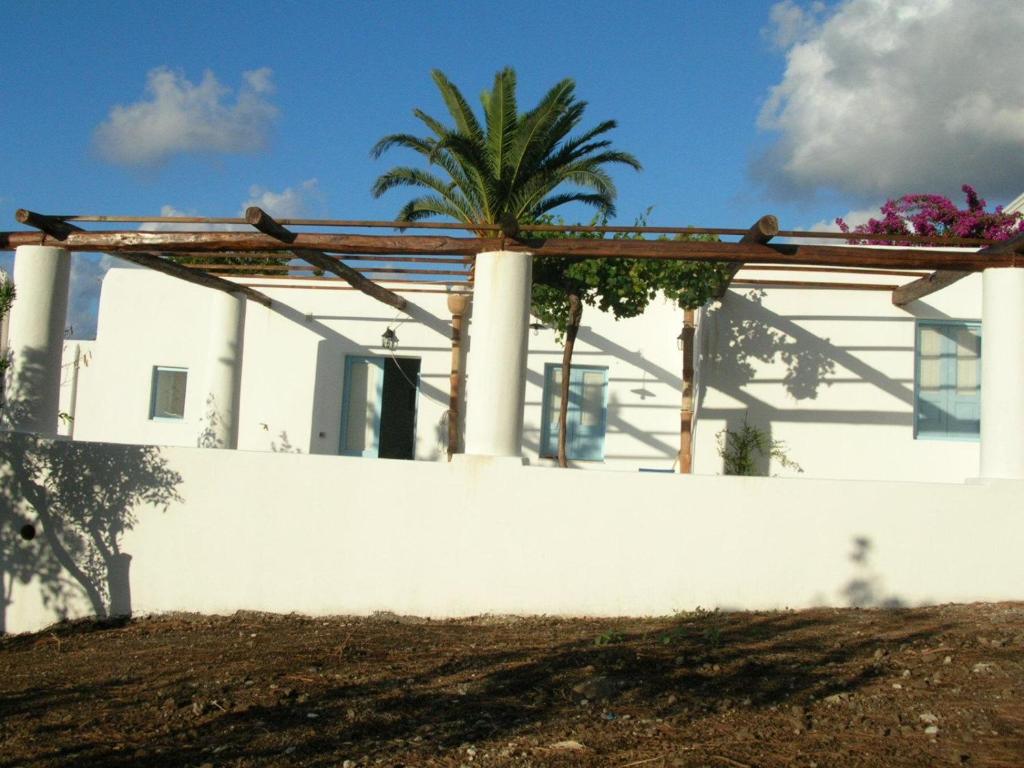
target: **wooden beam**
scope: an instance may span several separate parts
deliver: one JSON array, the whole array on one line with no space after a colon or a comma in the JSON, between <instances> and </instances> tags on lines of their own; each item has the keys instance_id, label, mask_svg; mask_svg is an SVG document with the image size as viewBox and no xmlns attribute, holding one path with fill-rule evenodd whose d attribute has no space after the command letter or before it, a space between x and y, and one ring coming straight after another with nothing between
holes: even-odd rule
<instances>
[{"instance_id":1,"label":"wooden beam","mask_svg":"<svg viewBox=\"0 0 1024 768\"><path fill-rule=\"evenodd\" d=\"M293 243L297 235L276 221L268 214L260 208L256 206L251 206L246 209L245 216L246 222L260 231L286 243Z\"/></svg>"},{"instance_id":2,"label":"wooden beam","mask_svg":"<svg viewBox=\"0 0 1024 768\"><path fill-rule=\"evenodd\" d=\"M41 214L25 209L18 209L15 214L15 218L19 223L34 227L59 240L63 241L74 231L81 231L81 228L67 223L57 218Z\"/></svg>"},{"instance_id":3,"label":"wooden beam","mask_svg":"<svg viewBox=\"0 0 1024 768\"><path fill-rule=\"evenodd\" d=\"M189 282L230 293L238 293L267 307L271 306L271 299L264 294L250 287L234 283L217 276L195 269L191 269L175 262L163 259L158 253L119 253L113 254L125 260ZM19 209L16 213L16 219L21 223L37 227L45 233L63 241L74 233L85 233L80 227L54 218L40 215L25 209Z\"/></svg>"},{"instance_id":4,"label":"wooden beam","mask_svg":"<svg viewBox=\"0 0 1024 768\"><path fill-rule=\"evenodd\" d=\"M778 218L770 214L762 217L741 237L740 243L748 243L765 244L769 242L779 230ZM714 299L722 299L736 274L743 267L743 263L736 262L730 265L729 270L725 278L714 295Z\"/></svg>"},{"instance_id":5,"label":"wooden beam","mask_svg":"<svg viewBox=\"0 0 1024 768\"><path fill-rule=\"evenodd\" d=\"M536 258L555 257L603 258L611 257L854 267L975 271L991 267L1024 267L1024 243L1006 247L1005 243L978 251L956 251L921 248L874 248L858 246L843 246L677 241L582 239L553 238L549 239L506 242L507 250L532 253ZM234 232L121 231L115 232L72 232L63 243L42 233L22 232L0 233L0 251L23 245L57 245L73 250L111 253L134 252L186 253L236 251L255 251L285 254L297 248L350 254L415 255L455 255L471 257L481 252L499 250L502 238L461 238L442 236L376 236L341 233L298 233L292 246L260 232Z\"/></svg>"},{"instance_id":6,"label":"wooden beam","mask_svg":"<svg viewBox=\"0 0 1024 768\"><path fill-rule=\"evenodd\" d=\"M892 300L893 304L900 307L951 285L969 275L972 271L958 270L940 270L898 288L893 293ZM988 259L997 258L1003 254L1024 255L1024 232L1010 239L993 244L977 252L978 256ZM1024 260L1017 259L1018 263L1011 266L1024 266Z\"/></svg>"},{"instance_id":7,"label":"wooden beam","mask_svg":"<svg viewBox=\"0 0 1024 768\"><path fill-rule=\"evenodd\" d=\"M939 270L928 275L896 288L892 295L892 302L895 306L902 307L911 302L928 295L952 284L973 273L967 271Z\"/></svg>"},{"instance_id":8,"label":"wooden beam","mask_svg":"<svg viewBox=\"0 0 1024 768\"><path fill-rule=\"evenodd\" d=\"M315 267L332 273L343 279L358 290L398 310L405 310L408 301L396 293L379 285L352 268L318 250L302 248L290 249L292 255L307 262ZM277 222L268 214L257 206L252 206L246 209L245 217L247 222L265 234L279 241L291 244L297 240L298 235Z\"/></svg>"},{"instance_id":9,"label":"wooden beam","mask_svg":"<svg viewBox=\"0 0 1024 768\"><path fill-rule=\"evenodd\" d=\"M751 287L766 286L797 288L872 291L895 291L899 286L895 284L882 284L832 281L814 281L780 280L749 278L742 278L734 281L733 285L753 286Z\"/></svg>"}]
</instances>

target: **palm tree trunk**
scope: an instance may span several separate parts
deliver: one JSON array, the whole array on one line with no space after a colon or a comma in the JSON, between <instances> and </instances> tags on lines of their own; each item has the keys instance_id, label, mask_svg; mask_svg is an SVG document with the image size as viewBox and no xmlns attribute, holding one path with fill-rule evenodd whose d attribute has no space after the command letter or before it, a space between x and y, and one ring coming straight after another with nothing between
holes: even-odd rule
<instances>
[{"instance_id":1,"label":"palm tree trunk","mask_svg":"<svg viewBox=\"0 0 1024 768\"><path fill-rule=\"evenodd\" d=\"M566 449L567 427L567 413L569 398L571 367L571 363L575 341L579 330L582 313L582 301L577 293L568 293L569 309L561 371L561 392L559 418L558 457L559 467L568 467Z\"/></svg>"}]
</instances>

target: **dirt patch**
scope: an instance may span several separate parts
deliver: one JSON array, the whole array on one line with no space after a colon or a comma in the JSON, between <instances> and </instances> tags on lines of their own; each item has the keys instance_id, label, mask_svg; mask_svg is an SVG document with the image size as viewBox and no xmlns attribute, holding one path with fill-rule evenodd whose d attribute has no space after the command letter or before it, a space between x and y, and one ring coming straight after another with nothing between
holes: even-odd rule
<instances>
[{"instance_id":1,"label":"dirt patch","mask_svg":"<svg viewBox=\"0 0 1024 768\"><path fill-rule=\"evenodd\" d=\"M436 622L390 616L321 619L253 614L218 617L175 615L133 621L119 627L79 621L36 634L0 638L0 766L237 766L588 766L720 768L811 766L1024 766L1024 604L983 604L907 610L824 610L760 613L691 613L663 619L586 620L499 618Z\"/></svg>"}]
</instances>

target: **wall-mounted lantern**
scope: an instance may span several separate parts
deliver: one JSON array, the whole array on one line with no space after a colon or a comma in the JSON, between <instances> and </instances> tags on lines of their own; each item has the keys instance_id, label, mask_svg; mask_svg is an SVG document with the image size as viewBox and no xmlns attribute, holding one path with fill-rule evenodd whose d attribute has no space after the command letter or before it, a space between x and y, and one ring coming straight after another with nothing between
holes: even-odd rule
<instances>
[{"instance_id":1,"label":"wall-mounted lantern","mask_svg":"<svg viewBox=\"0 0 1024 768\"><path fill-rule=\"evenodd\" d=\"M676 338L677 346L677 350L684 351L684 340L685 342L684 336L685 330L680 332L680 333Z\"/></svg>"},{"instance_id":2,"label":"wall-mounted lantern","mask_svg":"<svg viewBox=\"0 0 1024 768\"><path fill-rule=\"evenodd\" d=\"M533 335L537 336L540 330L545 330L548 328L542 323L538 322L534 322L529 324L529 328L533 331Z\"/></svg>"},{"instance_id":3,"label":"wall-mounted lantern","mask_svg":"<svg viewBox=\"0 0 1024 768\"><path fill-rule=\"evenodd\" d=\"M398 346L399 340L395 331L389 326L382 335L381 340L381 347L390 351L394 351Z\"/></svg>"}]
</instances>

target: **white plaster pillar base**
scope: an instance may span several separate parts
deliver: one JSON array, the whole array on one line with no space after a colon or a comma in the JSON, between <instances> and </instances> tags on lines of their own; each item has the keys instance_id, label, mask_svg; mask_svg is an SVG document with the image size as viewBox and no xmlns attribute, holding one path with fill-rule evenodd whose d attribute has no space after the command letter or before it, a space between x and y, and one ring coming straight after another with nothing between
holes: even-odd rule
<instances>
[{"instance_id":1,"label":"white plaster pillar base","mask_svg":"<svg viewBox=\"0 0 1024 768\"><path fill-rule=\"evenodd\" d=\"M57 435L62 353L67 312L70 275L70 253L64 248L44 246L19 246L16 251L13 279L17 296L10 311L9 340L11 363L5 395L4 415L13 430L53 437Z\"/></svg>"},{"instance_id":2,"label":"white plaster pillar base","mask_svg":"<svg viewBox=\"0 0 1024 768\"><path fill-rule=\"evenodd\" d=\"M238 422L246 299L240 294L230 294L219 291L211 291L210 320L207 359L207 375L204 387L200 430L197 442L201 448L237 448Z\"/></svg>"},{"instance_id":3,"label":"white plaster pillar base","mask_svg":"<svg viewBox=\"0 0 1024 768\"><path fill-rule=\"evenodd\" d=\"M527 253L500 251L479 254L476 259L472 318L470 326L470 346L467 358L465 433L465 453L474 455L519 457L521 452L527 360L527 341L532 273L532 255Z\"/></svg>"},{"instance_id":4,"label":"white plaster pillar base","mask_svg":"<svg viewBox=\"0 0 1024 768\"><path fill-rule=\"evenodd\" d=\"M983 478L1024 479L1024 268L1000 268L983 270L983 284L980 473Z\"/></svg>"}]
</instances>

